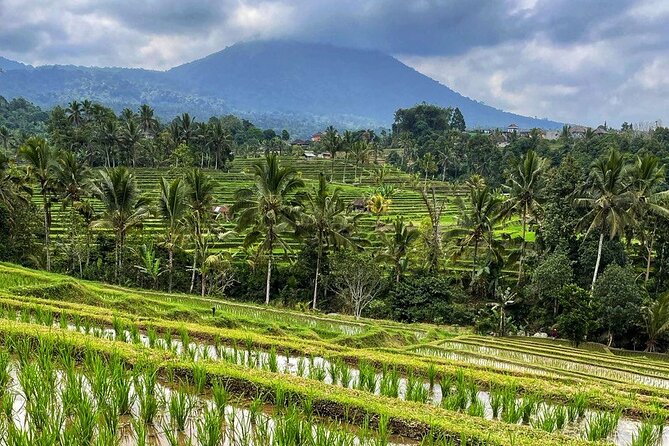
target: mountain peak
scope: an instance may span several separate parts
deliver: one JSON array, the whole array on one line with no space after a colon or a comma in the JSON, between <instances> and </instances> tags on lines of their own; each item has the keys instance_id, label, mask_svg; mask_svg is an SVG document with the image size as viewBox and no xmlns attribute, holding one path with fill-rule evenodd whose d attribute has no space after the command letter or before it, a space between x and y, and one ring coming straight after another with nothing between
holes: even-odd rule
<instances>
[{"instance_id":1,"label":"mountain peak","mask_svg":"<svg viewBox=\"0 0 669 446\"><path fill-rule=\"evenodd\" d=\"M0 57L0 70L6 71L11 70L18 70L23 69L30 68L30 66L16 61L5 58L1 56Z\"/></svg>"},{"instance_id":2,"label":"mountain peak","mask_svg":"<svg viewBox=\"0 0 669 446\"><path fill-rule=\"evenodd\" d=\"M504 127L513 122L524 128L560 128L560 123L530 118L505 112L467 98L388 55L378 51L344 48L322 43L306 43L288 40L271 40L238 43L200 59L160 72L139 69L47 66L29 70L7 69L0 78L0 89L7 98L22 96L41 106L49 107L76 99L89 99L100 102L119 111L125 107L136 108L143 103L151 104L159 115L169 119L185 110L203 119L211 115L234 113L268 127L295 126L307 131L316 130L330 124L340 127L390 127L396 110L425 102L445 107L458 107L464 115L468 127ZM304 127L303 122L310 122L308 130Z\"/></svg>"}]
</instances>

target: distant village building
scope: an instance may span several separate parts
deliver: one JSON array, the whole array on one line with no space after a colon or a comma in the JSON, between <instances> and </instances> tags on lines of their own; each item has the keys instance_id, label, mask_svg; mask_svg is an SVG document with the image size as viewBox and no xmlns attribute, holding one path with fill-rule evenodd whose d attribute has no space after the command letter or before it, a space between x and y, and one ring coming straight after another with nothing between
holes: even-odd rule
<instances>
[{"instance_id":1,"label":"distant village building","mask_svg":"<svg viewBox=\"0 0 669 446\"><path fill-rule=\"evenodd\" d=\"M518 125L514 123L513 123L509 125L508 125L505 132L504 133L510 134L515 133L519 133L519 129L520 130Z\"/></svg>"},{"instance_id":2,"label":"distant village building","mask_svg":"<svg viewBox=\"0 0 669 446\"><path fill-rule=\"evenodd\" d=\"M315 159L316 157L315 153L312 151L306 151L303 153L303 157L308 160Z\"/></svg>"},{"instance_id":3,"label":"distant village building","mask_svg":"<svg viewBox=\"0 0 669 446\"><path fill-rule=\"evenodd\" d=\"M357 198L352 202L351 206L352 210L357 211L366 211L368 206L367 204L367 200L363 198Z\"/></svg>"},{"instance_id":4,"label":"distant village building","mask_svg":"<svg viewBox=\"0 0 669 446\"><path fill-rule=\"evenodd\" d=\"M331 159L332 157L331 153L329 152L323 152L318 156L321 158L327 159Z\"/></svg>"},{"instance_id":5,"label":"distant village building","mask_svg":"<svg viewBox=\"0 0 669 446\"><path fill-rule=\"evenodd\" d=\"M293 146L305 147L310 145L311 144L307 141L300 139L296 139L290 143Z\"/></svg>"},{"instance_id":6,"label":"distant village building","mask_svg":"<svg viewBox=\"0 0 669 446\"><path fill-rule=\"evenodd\" d=\"M574 126L570 126L569 130L570 134L573 138L581 138L585 137L587 131L587 127L582 126L578 125L572 125Z\"/></svg>"},{"instance_id":7,"label":"distant village building","mask_svg":"<svg viewBox=\"0 0 669 446\"><path fill-rule=\"evenodd\" d=\"M597 136L601 136L607 134L608 132L608 131L605 126L601 125L595 129L593 133Z\"/></svg>"},{"instance_id":8,"label":"distant village building","mask_svg":"<svg viewBox=\"0 0 669 446\"><path fill-rule=\"evenodd\" d=\"M320 132L319 132L312 135L311 140L313 142L320 142L322 137L322 133Z\"/></svg>"},{"instance_id":9,"label":"distant village building","mask_svg":"<svg viewBox=\"0 0 669 446\"><path fill-rule=\"evenodd\" d=\"M546 140L553 141L559 139L560 135L560 132L556 130L548 130L544 131L543 136Z\"/></svg>"}]
</instances>

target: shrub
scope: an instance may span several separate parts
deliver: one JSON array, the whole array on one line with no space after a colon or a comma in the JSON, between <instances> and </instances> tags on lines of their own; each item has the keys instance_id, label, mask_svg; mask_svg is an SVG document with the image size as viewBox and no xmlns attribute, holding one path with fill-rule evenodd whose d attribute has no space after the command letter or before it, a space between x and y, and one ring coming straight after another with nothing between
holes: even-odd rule
<instances>
[{"instance_id":1,"label":"shrub","mask_svg":"<svg viewBox=\"0 0 669 446\"><path fill-rule=\"evenodd\" d=\"M467 298L466 294L460 285L453 284L449 278L441 275L434 276L421 275L407 277L402 281L393 285L386 299L386 306L390 317L401 322L428 322L467 325L472 323L475 315L472 309L466 304Z\"/></svg>"}]
</instances>

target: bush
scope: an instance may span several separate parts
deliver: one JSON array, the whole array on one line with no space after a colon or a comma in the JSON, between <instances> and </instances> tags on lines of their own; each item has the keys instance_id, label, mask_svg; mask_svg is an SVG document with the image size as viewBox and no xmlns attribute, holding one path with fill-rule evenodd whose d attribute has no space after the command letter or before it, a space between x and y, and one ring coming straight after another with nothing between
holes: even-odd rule
<instances>
[{"instance_id":1,"label":"bush","mask_svg":"<svg viewBox=\"0 0 669 446\"><path fill-rule=\"evenodd\" d=\"M532 276L531 281L526 290L526 295L531 304L532 312L529 319L537 322L535 328L549 326L553 324L560 310L559 300L561 292L564 286L573 283L573 272L571 262L567 254L562 251L556 251L548 256L535 270Z\"/></svg>"},{"instance_id":2,"label":"bush","mask_svg":"<svg viewBox=\"0 0 669 446\"><path fill-rule=\"evenodd\" d=\"M625 345L629 344L635 332L643 331L643 324L640 309L644 304L644 292L635 282L635 273L628 267L624 268L616 264L612 264L605 268L603 275L599 276L593 290L594 303L597 309L597 319L609 346L615 343Z\"/></svg>"},{"instance_id":3,"label":"bush","mask_svg":"<svg viewBox=\"0 0 669 446\"><path fill-rule=\"evenodd\" d=\"M450 279L440 275L436 276L421 275L407 277L402 281L393 285L386 299L386 307L390 317L401 322L421 322L468 325L472 323L475 313L467 304L467 295L459 285L452 284Z\"/></svg>"},{"instance_id":4,"label":"bush","mask_svg":"<svg viewBox=\"0 0 669 446\"><path fill-rule=\"evenodd\" d=\"M558 332L560 336L570 340L577 347L585 338L591 326L593 319L591 308L591 297L589 292L574 284L564 286L560 294L560 304L563 308L563 312L558 318Z\"/></svg>"}]
</instances>

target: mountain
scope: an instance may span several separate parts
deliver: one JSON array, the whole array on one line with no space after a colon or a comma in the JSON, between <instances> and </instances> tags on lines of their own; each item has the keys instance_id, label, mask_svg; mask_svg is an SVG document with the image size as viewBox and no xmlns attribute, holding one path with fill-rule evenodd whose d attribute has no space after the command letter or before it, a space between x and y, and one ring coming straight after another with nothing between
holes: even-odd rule
<instances>
[{"instance_id":1,"label":"mountain","mask_svg":"<svg viewBox=\"0 0 669 446\"><path fill-rule=\"evenodd\" d=\"M29 66L3 57L0 57L0 70L4 71L13 70L18 70L23 69L30 68Z\"/></svg>"},{"instance_id":2,"label":"mountain","mask_svg":"<svg viewBox=\"0 0 669 446\"><path fill-rule=\"evenodd\" d=\"M560 123L526 117L502 111L465 97L382 52L341 48L329 45L279 41L263 41L236 44L204 58L164 71L155 71L139 69L66 66L44 66L28 69L4 69L0 76L0 94L8 98L22 96L44 107L64 104L74 99L89 99L101 102L119 111L125 107L136 108L143 103L152 104L159 116L169 119L185 110L201 119L214 115L233 113L251 119L262 127L292 127L288 123L301 121L300 134L315 131L330 123L343 127L387 127L392 123L395 110L424 102L460 108L469 127L504 127L513 122L522 127L559 128Z\"/></svg>"}]
</instances>

